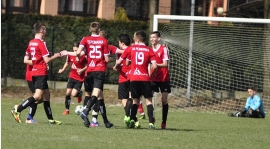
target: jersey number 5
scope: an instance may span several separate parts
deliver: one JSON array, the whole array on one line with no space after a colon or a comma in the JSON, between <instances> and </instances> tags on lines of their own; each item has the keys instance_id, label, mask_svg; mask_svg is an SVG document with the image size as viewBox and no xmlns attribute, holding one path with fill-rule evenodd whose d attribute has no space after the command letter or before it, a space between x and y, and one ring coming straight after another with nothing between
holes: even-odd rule
<instances>
[{"instance_id":1,"label":"jersey number 5","mask_svg":"<svg viewBox=\"0 0 270 149\"><path fill-rule=\"evenodd\" d=\"M101 52L99 49L102 47L100 46L92 46L91 44L90 49L91 49L89 53L89 57L93 59L94 58L101 58L102 53Z\"/></svg>"},{"instance_id":2,"label":"jersey number 5","mask_svg":"<svg viewBox=\"0 0 270 149\"><path fill-rule=\"evenodd\" d=\"M142 65L144 61L144 53L142 52L136 52L136 65Z\"/></svg>"}]
</instances>

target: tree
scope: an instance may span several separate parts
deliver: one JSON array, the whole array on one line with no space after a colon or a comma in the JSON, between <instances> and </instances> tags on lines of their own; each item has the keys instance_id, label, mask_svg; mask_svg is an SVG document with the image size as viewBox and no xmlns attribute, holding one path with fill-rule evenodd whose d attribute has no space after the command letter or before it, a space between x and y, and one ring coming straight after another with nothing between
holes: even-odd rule
<instances>
[{"instance_id":1,"label":"tree","mask_svg":"<svg viewBox=\"0 0 270 149\"><path fill-rule=\"evenodd\" d=\"M124 8L122 7L118 7L115 13L114 20L117 21L128 21L126 22L130 21L128 18L127 14Z\"/></svg>"}]
</instances>

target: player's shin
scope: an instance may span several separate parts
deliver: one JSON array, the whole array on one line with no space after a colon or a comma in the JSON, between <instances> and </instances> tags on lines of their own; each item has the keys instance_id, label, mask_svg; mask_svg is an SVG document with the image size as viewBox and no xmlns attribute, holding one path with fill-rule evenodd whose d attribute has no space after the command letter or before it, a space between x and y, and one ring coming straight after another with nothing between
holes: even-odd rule
<instances>
[{"instance_id":1,"label":"player's shin","mask_svg":"<svg viewBox=\"0 0 270 149\"><path fill-rule=\"evenodd\" d=\"M147 110L149 119L149 123L154 123L154 108L152 104L148 104L150 105L147 105Z\"/></svg>"},{"instance_id":2,"label":"player's shin","mask_svg":"<svg viewBox=\"0 0 270 149\"><path fill-rule=\"evenodd\" d=\"M47 116L47 117L49 120L53 120L53 117L50 105L50 101L44 101L43 103L45 112Z\"/></svg>"},{"instance_id":3,"label":"player's shin","mask_svg":"<svg viewBox=\"0 0 270 149\"><path fill-rule=\"evenodd\" d=\"M86 107L83 111L84 115L86 115L87 116L89 112L90 111L92 106L96 103L97 99L97 97L96 96L92 96L91 98L87 103Z\"/></svg>"},{"instance_id":4,"label":"player's shin","mask_svg":"<svg viewBox=\"0 0 270 149\"><path fill-rule=\"evenodd\" d=\"M131 114L130 118L131 120L135 120L136 118L138 106L137 104L133 104L131 107Z\"/></svg>"},{"instance_id":5,"label":"player's shin","mask_svg":"<svg viewBox=\"0 0 270 149\"><path fill-rule=\"evenodd\" d=\"M35 102L35 98L34 97L30 97L23 102L23 103L18 106L17 111L18 112L20 112L25 109L29 106Z\"/></svg>"}]
</instances>

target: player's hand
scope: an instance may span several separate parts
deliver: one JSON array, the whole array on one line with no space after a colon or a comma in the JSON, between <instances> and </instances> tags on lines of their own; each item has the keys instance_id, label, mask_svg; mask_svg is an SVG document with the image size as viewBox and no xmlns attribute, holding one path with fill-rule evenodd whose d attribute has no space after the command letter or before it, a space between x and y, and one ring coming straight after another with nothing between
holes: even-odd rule
<instances>
[{"instance_id":1,"label":"player's hand","mask_svg":"<svg viewBox=\"0 0 270 149\"><path fill-rule=\"evenodd\" d=\"M64 70L65 69L59 69L58 73L62 73Z\"/></svg>"},{"instance_id":2,"label":"player's hand","mask_svg":"<svg viewBox=\"0 0 270 149\"><path fill-rule=\"evenodd\" d=\"M46 63L47 69L48 71L49 69L49 64Z\"/></svg>"},{"instance_id":3,"label":"player's hand","mask_svg":"<svg viewBox=\"0 0 270 149\"><path fill-rule=\"evenodd\" d=\"M58 58L59 57L61 57L61 54L59 53L55 53L54 56Z\"/></svg>"},{"instance_id":4,"label":"player's hand","mask_svg":"<svg viewBox=\"0 0 270 149\"><path fill-rule=\"evenodd\" d=\"M114 71L118 71L119 70L119 66L117 65L116 67L116 64L113 68ZM117 66L118 66L118 67L117 68Z\"/></svg>"},{"instance_id":5,"label":"player's hand","mask_svg":"<svg viewBox=\"0 0 270 149\"><path fill-rule=\"evenodd\" d=\"M83 72L82 69L77 69L77 72L80 76Z\"/></svg>"},{"instance_id":6,"label":"player's hand","mask_svg":"<svg viewBox=\"0 0 270 149\"><path fill-rule=\"evenodd\" d=\"M68 51L67 50L63 50L60 52L61 56L65 56L68 55Z\"/></svg>"}]
</instances>

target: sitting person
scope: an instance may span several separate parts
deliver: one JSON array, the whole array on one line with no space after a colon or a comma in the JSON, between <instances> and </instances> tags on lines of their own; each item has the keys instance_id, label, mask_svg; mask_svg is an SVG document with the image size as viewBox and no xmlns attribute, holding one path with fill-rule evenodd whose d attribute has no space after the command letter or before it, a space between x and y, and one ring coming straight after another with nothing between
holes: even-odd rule
<instances>
[{"instance_id":1,"label":"sitting person","mask_svg":"<svg viewBox=\"0 0 270 149\"><path fill-rule=\"evenodd\" d=\"M249 93L250 97L248 97L244 108L236 113L235 114L231 113L228 113L229 116L238 117L242 117L259 118L265 118L264 107L263 105L263 101L259 95L257 95L255 90L254 87L249 87L248 90L248 95Z\"/></svg>"}]
</instances>

